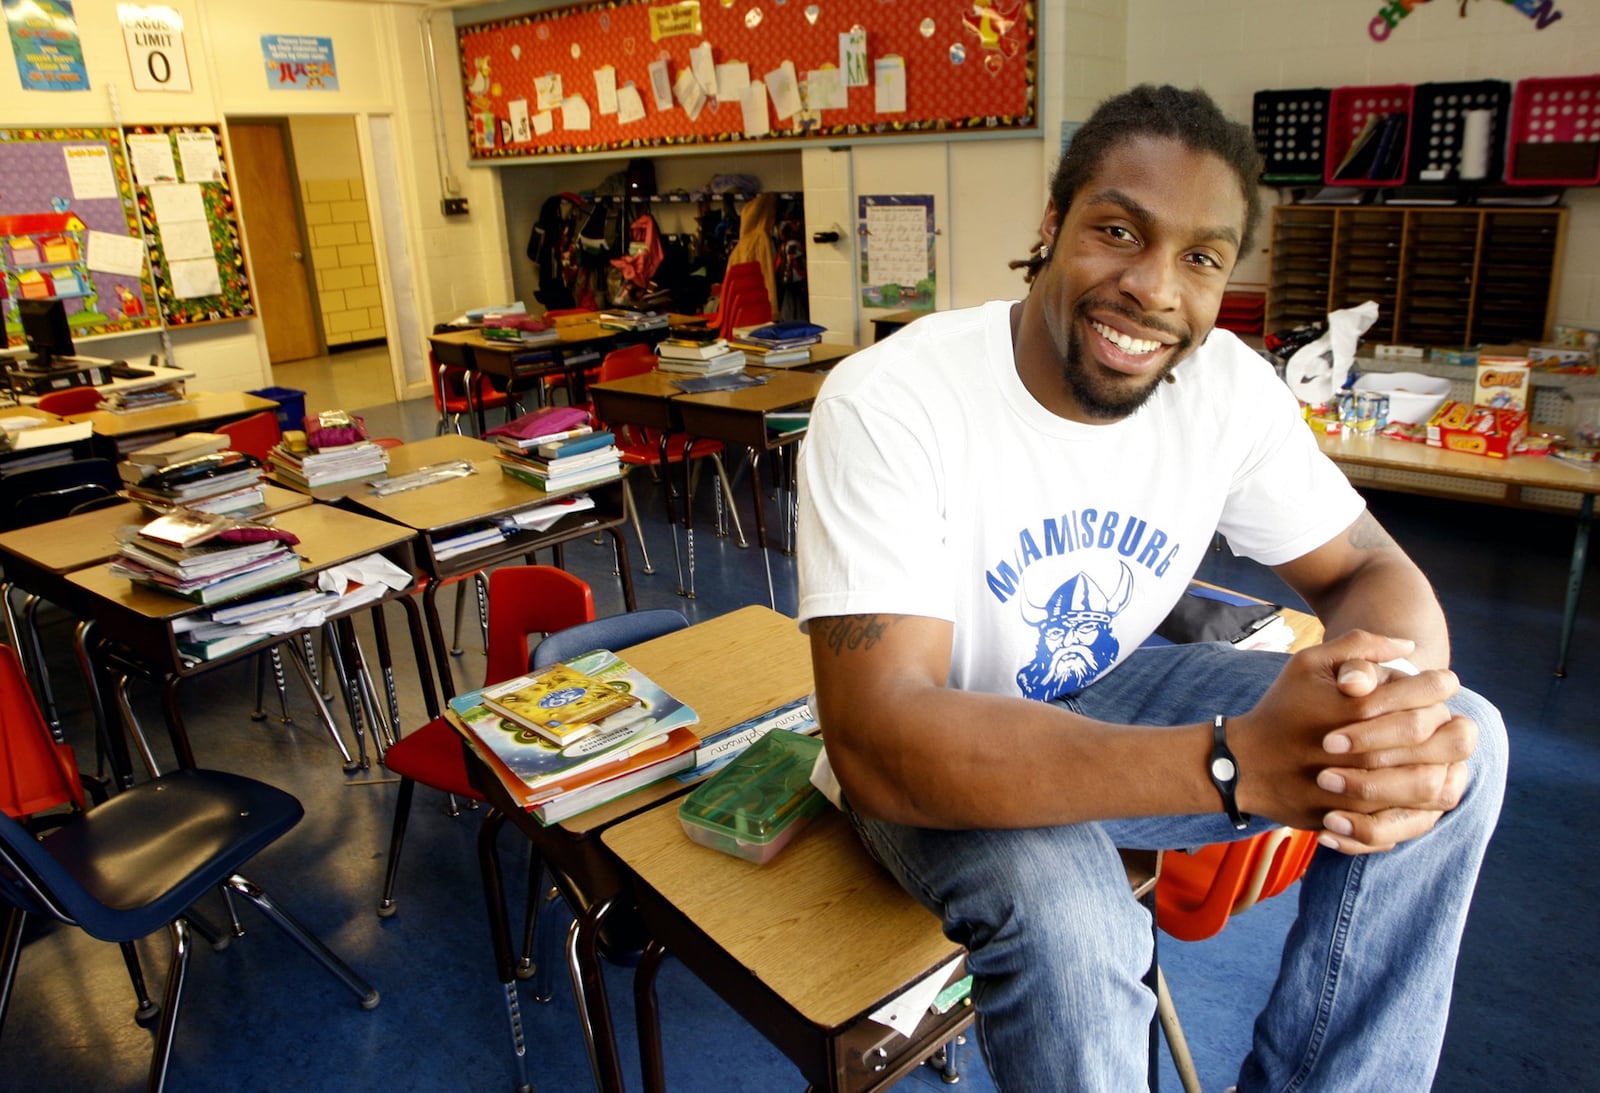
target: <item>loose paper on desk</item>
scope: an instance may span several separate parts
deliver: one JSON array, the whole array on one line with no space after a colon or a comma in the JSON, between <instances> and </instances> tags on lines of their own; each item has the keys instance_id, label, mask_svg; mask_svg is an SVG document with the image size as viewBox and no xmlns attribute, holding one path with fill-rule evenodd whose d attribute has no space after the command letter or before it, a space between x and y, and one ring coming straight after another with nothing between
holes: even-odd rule
<instances>
[{"instance_id":1,"label":"loose paper on desk","mask_svg":"<svg viewBox=\"0 0 1600 1093\"><path fill-rule=\"evenodd\" d=\"M1285 371L1286 383L1301 402L1313 405L1323 405L1330 401L1334 392L1344 387L1360 336L1375 322L1379 312L1379 304L1369 299L1356 307L1334 311L1328 315L1328 329L1318 338L1297 350L1290 358Z\"/></svg>"},{"instance_id":2,"label":"loose paper on desk","mask_svg":"<svg viewBox=\"0 0 1600 1093\"><path fill-rule=\"evenodd\" d=\"M965 956L958 956L868 1016L872 1021L889 1027L909 1038L929 1011L940 991L963 960Z\"/></svg>"},{"instance_id":3,"label":"loose paper on desk","mask_svg":"<svg viewBox=\"0 0 1600 1093\"><path fill-rule=\"evenodd\" d=\"M343 596L352 582L375 586L384 586L398 591L410 587L413 579L411 575L380 554L372 554L322 570L317 577L318 588Z\"/></svg>"}]
</instances>

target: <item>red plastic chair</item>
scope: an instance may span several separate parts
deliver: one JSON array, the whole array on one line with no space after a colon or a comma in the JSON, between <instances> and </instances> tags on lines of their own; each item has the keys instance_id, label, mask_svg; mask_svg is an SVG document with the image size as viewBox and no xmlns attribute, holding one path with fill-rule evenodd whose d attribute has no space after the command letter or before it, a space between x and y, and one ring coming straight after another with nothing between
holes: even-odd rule
<instances>
[{"instance_id":1,"label":"red plastic chair","mask_svg":"<svg viewBox=\"0 0 1600 1093\"><path fill-rule=\"evenodd\" d=\"M597 420L597 424L613 433L621 461L626 466L647 466L661 470L661 434L659 430L627 425L610 425ZM600 366L598 382L620 379L649 372L656 367L656 356L648 345L635 345L612 351L607 355ZM736 533L739 546L746 546L746 541L734 502L729 478L722 457L726 445L719 441L696 439L689 458L709 458L713 461ZM629 478L625 475L623 481L626 503L640 547L644 573L654 573L642 531L638 510L633 498ZM689 434L679 432L668 436L666 446L668 464L683 462Z\"/></svg>"},{"instance_id":2,"label":"red plastic chair","mask_svg":"<svg viewBox=\"0 0 1600 1093\"><path fill-rule=\"evenodd\" d=\"M229 446L232 450L253 456L265 462L272 448L281 441L281 431L276 415L273 411L263 411L237 421L216 426L216 433L229 437Z\"/></svg>"},{"instance_id":3,"label":"red plastic chair","mask_svg":"<svg viewBox=\"0 0 1600 1093\"><path fill-rule=\"evenodd\" d=\"M463 434L460 422L463 414L475 423L477 410L507 409L513 400L507 392L496 387L489 376L458 365L440 364L431 351L429 356L435 407L439 415L435 435L442 435L452 427L457 434Z\"/></svg>"},{"instance_id":4,"label":"red plastic chair","mask_svg":"<svg viewBox=\"0 0 1600 1093\"><path fill-rule=\"evenodd\" d=\"M35 407L42 411L62 416L93 412L98 409L104 396L93 386L78 386L51 392L39 397Z\"/></svg>"},{"instance_id":5,"label":"red plastic chair","mask_svg":"<svg viewBox=\"0 0 1600 1093\"><path fill-rule=\"evenodd\" d=\"M82 778L71 744L55 741L30 690L19 657L10 645L0 645L0 811L35 831L56 825L89 808L84 787L88 787L98 804L106 799L100 784ZM159 1010L149 996L132 942L120 945L137 999L136 1021L149 1021Z\"/></svg>"},{"instance_id":6,"label":"red plastic chair","mask_svg":"<svg viewBox=\"0 0 1600 1093\"><path fill-rule=\"evenodd\" d=\"M554 566L505 566L489 573L489 644L484 683L488 686L528 672L530 635L554 632L596 618L591 590L586 582ZM482 801L485 797L472 785L460 735L441 716L399 739L383 756L386 767L401 777L382 896L376 913L387 918L395 913L394 887L412 798L417 783L469 800ZM536 870L530 880L526 951L530 951L540 878Z\"/></svg>"},{"instance_id":7,"label":"red plastic chair","mask_svg":"<svg viewBox=\"0 0 1600 1093\"><path fill-rule=\"evenodd\" d=\"M729 266L723 281L718 314L719 336L731 339L736 328L764 325L773 321L772 305L758 264L753 261Z\"/></svg>"}]
</instances>

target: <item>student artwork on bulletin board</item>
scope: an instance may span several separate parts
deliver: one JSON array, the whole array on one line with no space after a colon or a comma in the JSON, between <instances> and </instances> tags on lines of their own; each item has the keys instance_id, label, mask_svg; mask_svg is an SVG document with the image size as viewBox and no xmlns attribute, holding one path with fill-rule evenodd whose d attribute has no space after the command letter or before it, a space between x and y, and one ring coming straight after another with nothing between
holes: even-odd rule
<instances>
[{"instance_id":1,"label":"student artwork on bulletin board","mask_svg":"<svg viewBox=\"0 0 1600 1093\"><path fill-rule=\"evenodd\" d=\"M568 7L460 27L457 33L473 159L588 153L697 143L868 138L906 133L1022 130L1036 126L1036 62L1034 5L1021 0L977 0L919 5L840 0L826 4L792 0L754 0L736 5L710 0L621 0L611 4Z\"/></svg>"},{"instance_id":2,"label":"student artwork on bulletin board","mask_svg":"<svg viewBox=\"0 0 1600 1093\"><path fill-rule=\"evenodd\" d=\"M43 128L35 129L0 129L0 306L4 310L5 345L23 344L18 300L62 297L74 339L157 327L156 298L139 231L134 193L120 136L116 129Z\"/></svg>"},{"instance_id":3,"label":"student artwork on bulletin board","mask_svg":"<svg viewBox=\"0 0 1600 1093\"><path fill-rule=\"evenodd\" d=\"M934 206L932 195L878 195L859 197L860 272L862 307L933 310L936 295Z\"/></svg>"},{"instance_id":4,"label":"student artwork on bulletin board","mask_svg":"<svg viewBox=\"0 0 1600 1093\"><path fill-rule=\"evenodd\" d=\"M125 131L141 220L161 309L168 326L179 326L242 319L254 315L255 307L242 247L241 232L217 125L185 125L181 126L130 126Z\"/></svg>"}]
</instances>

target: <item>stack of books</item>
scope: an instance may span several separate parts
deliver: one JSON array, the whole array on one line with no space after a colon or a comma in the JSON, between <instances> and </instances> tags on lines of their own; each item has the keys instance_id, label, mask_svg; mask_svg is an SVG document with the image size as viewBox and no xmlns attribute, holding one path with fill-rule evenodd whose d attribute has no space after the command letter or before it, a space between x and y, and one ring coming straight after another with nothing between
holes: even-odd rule
<instances>
[{"instance_id":1,"label":"stack of books","mask_svg":"<svg viewBox=\"0 0 1600 1093\"><path fill-rule=\"evenodd\" d=\"M98 408L115 413L122 413L181 402L184 398L184 381L180 379L144 383L123 388L114 388L106 393Z\"/></svg>"},{"instance_id":2,"label":"stack of books","mask_svg":"<svg viewBox=\"0 0 1600 1093\"><path fill-rule=\"evenodd\" d=\"M616 477L621 473L620 458L612 433L603 430L563 440L544 442L516 452L502 446L496 457L503 473L548 493L599 483Z\"/></svg>"},{"instance_id":3,"label":"stack of books","mask_svg":"<svg viewBox=\"0 0 1600 1093\"><path fill-rule=\"evenodd\" d=\"M383 447L369 440L360 440L353 443L297 452L281 442L272 449L268 458L277 474L292 483L308 489L350 481L383 477L387 473L388 453Z\"/></svg>"},{"instance_id":4,"label":"stack of books","mask_svg":"<svg viewBox=\"0 0 1600 1093\"><path fill-rule=\"evenodd\" d=\"M558 442L592 434L593 430L587 411L577 407L550 405L523 415L503 425L487 430L484 435L505 450L515 454L521 454L545 444Z\"/></svg>"},{"instance_id":5,"label":"stack of books","mask_svg":"<svg viewBox=\"0 0 1600 1093\"><path fill-rule=\"evenodd\" d=\"M137 533L124 541L110 571L143 586L174 594L197 603L208 604L231 598L299 574L301 560L286 543L275 538L256 541L222 540L221 533L241 526L232 518L177 508L139 529Z\"/></svg>"},{"instance_id":6,"label":"stack of books","mask_svg":"<svg viewBox=\"0 0 1600 1093\"><path fill-rule=\"evenodd\" d=\"M314 611L322 611L339 601L339 594L314 588L297 587L292 590L173 619L173 627L180 654L194 662L218 659L260 641L264 635L283 633L296 628L289 620Z\"/></svg>"},{"instance_id":7,"label":"stack of books","mask_svg":"<svg viewBox=\"0 0 1600 1093\"><path fill-rule=\"evenodd\" d=\"M670 336L656 345L659 369L663 371L708 375L739 371L744 368L746 355L723 338L700 342Z\"/></svg>"},{"instance_id":8,"label":"stack of books","mask_svg":"<svg viewBox=\"0 0 1600 1093\"><path fill-rule=\"evenodd\" d=\"M763 367L784 368L810 363L810 347L821 342L821 333L811 333L787 335L769 325L745 331L736 331L730 344L744 353L749 364Z\"/></svg>"},{"instance_id":9,"label":"stack of books","mask_svg":"<svg viewBox=\"0 0 1600 1093\"><path fill-rule=\"evenodd\" d=\"M697 713L610 651L598 650L516 679L451 699L449 715L477 755L498 775L517 801L543 823L554 823L694 766L698 739L692 728L699 720Z\"/></svg>"},{"instance_id":10,"label":"stack of books","mask_svg":"<svg viewBox=\"0 0 1600 1093\"><path fill-rule=\"evenodd\" d=\"M605 310L600 313L598 324L602 330L643 331L667 328L670 318L665 313L653 311L623 310Z\"/></svg>"},{"instance_id":11,"label":"stack of books","mask_svg":"<svg viewBox=\"0 0 1600 1093\"><path fill-rule=\"evenodd\" d=\"M224 435L209 433L188 433L129 453L118 465L118 473L125 485L122 493L128 498L162 510L180 506L204 513L233 514L252 510L263 504L265 496L258 462L226 449L230 440Z\"/></svg>"}]
</instances>

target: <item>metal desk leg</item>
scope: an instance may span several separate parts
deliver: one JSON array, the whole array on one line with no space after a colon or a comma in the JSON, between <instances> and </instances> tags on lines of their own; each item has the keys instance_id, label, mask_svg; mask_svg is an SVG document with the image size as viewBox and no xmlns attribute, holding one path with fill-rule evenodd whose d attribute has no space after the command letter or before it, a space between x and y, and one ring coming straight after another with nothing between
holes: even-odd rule
<instances>
[{"instance_id":1,"label":"metal desk leg","mask_svg":"<svg viewBox=\"0 0 1600 1093\"><path fill-rule=\"evenodd\" d=\"M113 776L120 788L129 788L133 783L132 762L126 735L115 729L108 717L102 681L91 652L93 620L82 620L74 629L74 649L79 667L92 707L97 729L106 755L111 763Z\"/></svg>"},{"instance_id":2,"label":"metal desk leg","mask_svg":"<svg viewBox=\"0 0 1600 1093\"><path fill-rule=\"evenodd\" d=\"M585 1039L598 1088L604 1093L623 1090L624 1086L598 952L599 935L605 918L615 901L608 899L593 904L574 920L568 936L568 964Z\"/></svg>"},{"instance_id":3,"label":"metal desk leg","mask_svg":"<svg viewBox=\"0 0 1600 1093\"><path fill-rule=\"evenodd\" d=\"M757 545L761 549L769 595L769 606L776 611L775 590L771 565L769 543L764 512L764 502L760 472L761 453L752 447L747 449L749 459L752 494L755 510Z\"/></svg>"},{"instance_id":4,"label":"metal desk leg","mask_svg":"<svg viewBox=\"0 0 1600 1093\"><path fill-rule=\"evenodd\" d=\"M431 578L423 592L423 607L427 622L428 632L434 652L435 664L443 697L447 701L455 696L450 658L437 603L438 593L442 582Z\"/></svg>"},{"instance_id":5,"label":"metal desk leg","mask_svg":"<svg viewBox=\"0 0 1600 1093\"><path fill-rule=\"evenodd\" d=\"M669 459L669 434L663 431L658 442L659 462L658 469L661 479L667 517L671 534L678 582L676 591L679 596L692 597L692 591L688 590L685 583L683 555L679 540L679 530L675 510L675 488L672 483L671 465Z\"/></svg>"},{"instance_id":6,"label":"metal desk leg","mask_svg":"<svg viewBox=\"0 0 1600 1093\"><path fill-rule=\"evenodd\" d=\"M665 1093L666 1087L658 1002L655 987L655 981L661 964L667 954L665 948L653 939L646 944L636 970L634 989L641 1071L644 1089L649 1093Z\"/></svg>"},{"instance_id":7,"label":"metal desk leg","mask_svg":"<svg viewBox=\"0 0 1600 1093\"><path fill-rule=\"evenodd\" d=\"M287 643L290 653L289 661L297 670L317 711L318 718L332 739L341 754L344 773L352 773L360 769L360 765L354 761L339 732L313 673L316 656L314 649L309 652L302 646L291 641Z\"/></svg>"},{"instance_id":8,"label":"metal desk leg","mask_svg":"<svg viewBox=\"0 0 1600 1093\"><path fill-rule=\"evenodd\" d=\"M517 1077L517 1093L532 1093L533 1088L528 1076L526 1054L527 1048L522 1021L511 947L509 922L505 904L503 882L497 848L497 836L506 819L503 813L492 807L487 810L478 834L478 852L497 977L502 987L507 1010Z\"/></svg>"},{"instance_id":9,"label":"metal desk leg","mask_svg":"<svg viewBox=\"0 0 1600 1093\"><path fill-rule=\"evenodd\" d=\"M406 616L417 666L418 680L422 690L425 709L430 720L440 715L440 708L433 675L427 657L427 639L424 630L421 611L412 595L405 595L399 601Z\"/></svg>"},{"instance_id":10,"label":"metal desk leg","mask_svg":"<svg viewBox=\"0 0 1600 1093\"><path fill-rule=\"evenodd\" d=\"M1554 675L1565 678L1569 645L1579 605L1586 560L1587 546L1594 508L1594 494L1583 494L1576 527L1560 636L1557 664Z\"/></svg>"}]
</instances>

